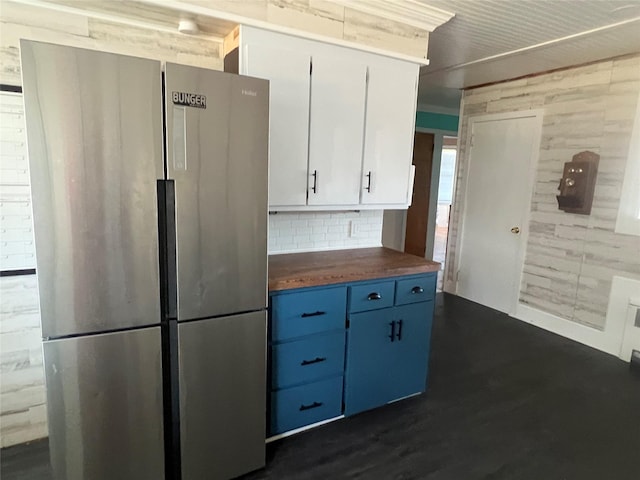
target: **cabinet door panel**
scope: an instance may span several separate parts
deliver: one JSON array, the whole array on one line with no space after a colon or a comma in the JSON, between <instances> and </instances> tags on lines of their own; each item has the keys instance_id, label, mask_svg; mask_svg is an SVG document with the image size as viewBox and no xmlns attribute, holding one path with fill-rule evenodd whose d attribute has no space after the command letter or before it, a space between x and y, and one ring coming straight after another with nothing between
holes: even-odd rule
<instances>
[{"instance_id":1,"label":"cabinet door panel","mask_svg":"<svg viewBox=\"0 0 640 480\"><path fill-rule=\"evenodd\" d=\"M402 62L392 68L386 64L369 66L364 146L362 190L361 200L363 204L406 204L409 185L410 168L412 160L416 105L416 94L418 66Z\"/></svg>"},{"instance_id":2,"label":"cabinet door panel","mask_svg":"<svg viewBox=\"0 0 640 480\"><path fill-rule=\"evenodd\" d=\"M390 389L390 393L393 399L401 398L415 393L424 392L426 388L426 384L433 310L433 301L394 307L394 319L396 323L396 344L401 346L394 352L396 355L391 363L391 367L394 371L396 380Z\"/></svg>"},{"instance_id":3,"label":"cabinet door panel","mask_svg":"<svg viewBox=\"0 0 640 480\"><path fill-rule=\"evenodd\" d=\"M345 381L345 415L350 415L382 405L393 399L389 390L394 381L395 374L390 367L390 361L394 358L398 343L390 340L392 315L393 308L382 309L350 315L350 324L348 332L348 342Z\"/></svg>"},{"instance_id":4,"label":"cabinet door panel","mask_svg":"<svg viewBox=\"0 0 640 480\"><path fill-rule=\"evenodd\" d=\"M366 84L366 65L340 58L317 56L312 56L313 67L311 79L311 102L309 144L309 205L355 205L359 203L360 195L362 155Z\"/></svg>"},{"instance_id":5,"label":"cabinet door panel","mask_svg":"<svg viewBox=\"0 0 640 480\"><path fill-rule=\"evenodd\" d=\"M345 380L345 415L350 415L383 405L393 400L424 391L426 384L433 302L425 302L404 306L350 315Z\"/></svg>"},{"instance_id":6,"label":"cabinet door panel","mask_svg":"<svg viewBox=\"0 0 640 480\"><path fill-rule=\"evenodd\" d=\"M260 44L251 44L246 46L246 74L269 80L270 86L269 206L302 206L306 204L308 153L309 102L310 78L310 55L299 51L283 50Z\"/></svg>"}]
</instances>

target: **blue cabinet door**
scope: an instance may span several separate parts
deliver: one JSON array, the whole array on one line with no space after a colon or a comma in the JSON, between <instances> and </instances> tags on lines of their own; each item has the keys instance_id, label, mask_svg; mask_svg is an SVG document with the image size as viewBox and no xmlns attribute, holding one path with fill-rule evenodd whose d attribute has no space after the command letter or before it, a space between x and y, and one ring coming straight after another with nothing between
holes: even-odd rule
<instances>
[{"instance_id":1,"label":"blue cabinet door","mask_svg":"<svg viewBox=\"0 0 640 480\"><path fill-rule=\"evenodd\" d=\"M425 390L433 308L433 302L423 302L408 305L350 315L346 369L345 376L345 415L352 415Z\"/></svg>"}]
</instances>

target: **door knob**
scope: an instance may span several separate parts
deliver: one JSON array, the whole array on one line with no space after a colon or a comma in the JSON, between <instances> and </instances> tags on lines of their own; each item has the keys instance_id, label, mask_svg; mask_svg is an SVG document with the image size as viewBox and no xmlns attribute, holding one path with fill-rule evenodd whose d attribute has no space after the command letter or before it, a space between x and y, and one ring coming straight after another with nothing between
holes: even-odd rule
<instances>
[{"instance_id":1,"label":"door knob","mask_svg":"<svg viewBox=\"0 0 640 480\"><path fill-rule=\"evenodd\" d=\"M519 227L516 226L511 228L511 233L518 234L520 233L520 231Z\"/></svg>"}]
</instances>

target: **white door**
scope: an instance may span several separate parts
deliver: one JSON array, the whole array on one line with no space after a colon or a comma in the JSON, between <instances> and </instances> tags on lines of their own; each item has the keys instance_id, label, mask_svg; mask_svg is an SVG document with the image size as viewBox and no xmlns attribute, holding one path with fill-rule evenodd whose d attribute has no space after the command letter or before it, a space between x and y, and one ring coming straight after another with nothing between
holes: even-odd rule
<instances>
[{"instance_id":1,"label":"white door","mask_svg":"<svg viewBox=\"0 0 640 480\"><path fill-rule=\"evenodd\" d=\"M463 229L458 272L457 294L463 297L506 313L514 313L517 302L522 266L531 196L533 169L539 147L541 123L541 115L515 117L507 114L507 118L471 119L470 130L472 134L463 218Z\"/></svg>"},{"instance_id":2,"label":"white door","mask_svg":"<svg viewBox=\"0 0 640 480\"><path fill-rule=\"evenodd\" d=\"M246 46L246 74L270 80L270 131L269 174L269 206L306 206L308 162L308 140L310 73L310 56L300 51L278 49L261 44L251 44Z\"/></svg>"},{"instance_id":3,"label":"white door","mask_svg":"<svg viewBox=\"0 0 640 480\"><path fill-rule=\"evenodd\" d=\"M362 187L361 204L406 204L408 195L410 171L412 161L418 73L418 66L397 60L393 66L387 62L369 65L368 76Z\"/></svg>"},{"instance_id":4,"label":"white door","mask_svg":"<svg viewBox=\"0 0 640 480\"><path fill-rule=\"evenodd\" d=\"M357 205L360 200L360 195L366 84L366 65L342 58L336 53L334 57L314 55L312 59L310 127L309 132L309 156L308 205Z\"/></svg>"}]
</instances>

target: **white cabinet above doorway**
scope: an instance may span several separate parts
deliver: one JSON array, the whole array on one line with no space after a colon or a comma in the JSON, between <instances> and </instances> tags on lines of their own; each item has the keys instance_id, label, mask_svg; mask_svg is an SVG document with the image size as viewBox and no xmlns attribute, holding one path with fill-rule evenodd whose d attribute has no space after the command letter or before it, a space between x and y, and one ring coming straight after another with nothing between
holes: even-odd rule
<instances>
[{"instance_id":1,"label":"white cabinet above doorway","mask_svg":"<svg viewBox=\"0 0 640 480\"><path fill-rule=\"evenodd\" d=\"M406 209L411 196L411 168L419 65L403 60L241 25L233 32L225 61L225 70L270 80L270 149L269 210L276 211L342 210L379 209Z\"/></svg>"}]
</instances>

